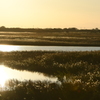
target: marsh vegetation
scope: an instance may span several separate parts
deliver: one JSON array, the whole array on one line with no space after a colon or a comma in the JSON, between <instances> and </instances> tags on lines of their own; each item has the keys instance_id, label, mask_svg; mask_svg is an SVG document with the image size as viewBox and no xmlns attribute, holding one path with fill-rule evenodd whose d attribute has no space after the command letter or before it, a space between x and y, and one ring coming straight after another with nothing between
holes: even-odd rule
<instances>
[{"instance_id":1,"label":"marsh vegetation","mask_svg":"<svg viewBox=\"0 0 100 100\"><path fill-rule=\"evenodd\" d=\"M38 30L34 30L29 32L12 32L7 31L3 32L1 30L0 35L0 44L21 45L39 45L54 46L100 46L100 31L98 30L99 31L89 30L63 30L65 29L61 30L55 30L51 29L51 31L49 30L45 30L47 29L42 30L36 29Z\"/></svg>"},{"instance_id":2,"label":"marsh vegetation","mask_svg":"<svg viewBox=\"0 0 100 100\"><path fill-rule=\"evenodd\" d=\"M47 76L57 77L57 81L56 82L52 82L47 80L42 81L38 80L39 81L28 80L24 81L13 79L9 80L5 83L5 87L0 87L0 100L99 100L100 98L100 51L80 51L82 52L77 51L73 52L43 51L16 51L14 52L0 52L0 64L6 66L10 68L19 70L23 71L24 70L34 72L40 72ZM79 30L75 28L69 29L27 29L13 28L9 28L1 27L0 30L0 44L19 45L29 45L50 46L100 46L100 31L99 29L87 30Z\"/></svg>"},{"instance_id":3,"label":"marsh vegetation","mask_svg":"<svg viewBox=\"0 0 100 100\"><path fill-rule=\"evenodd\" d=\"M57 82L53 83L49 81L35 81L29 80L25 81L13 80L8 80L10 81L6 82L6 86L10 88L5 88L5 91L1 91L0 94L0 98L1 96L2 100L36 100L68 100L86 100L84 99L93 100L99 100L100 98L100 51L93 51L87 52L89 51L81 52L56 52L36 51L29 51L31 52L25 51L21 51L23 52L0 52L1 57L0 58L0 63L12 68L13 69L34 71L37 72L41 72L48 76L50 75L55 76L58 78Z\"/></svg>"}]
</instances>

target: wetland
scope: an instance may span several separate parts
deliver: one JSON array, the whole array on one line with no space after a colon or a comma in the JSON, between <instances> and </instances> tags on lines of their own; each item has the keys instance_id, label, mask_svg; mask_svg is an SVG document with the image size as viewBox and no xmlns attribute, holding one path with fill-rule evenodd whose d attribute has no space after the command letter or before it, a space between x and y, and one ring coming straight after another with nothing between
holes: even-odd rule
<instances>
[{"instance_id":1,"label":"wetland","mask_svg":"<svg viewBox=\"0 0 100 100\"><path fill-rule=\"evenodd\" d=\"M50 99L60 100L58 99L64 100L68 99L71 100L75 99L79 100L90 99L94 98L93 100L96 98L99 99L100 89L100 51L80 51L68 52L44 51L14 51L10 52L0 52L0 63L4 65L4 66L8 66L10 68L15 70L37 72L42 73L47 77L48 75L48 77L52 76L53 78L56 77L56 79L53 83L51 80L42 80L44 81L38 80L27 80L23 81L16 79L14 79L8 80L5 84L6 87L3 92L3 88L1 86L1 93L0 91L1 97L1 98L5 100L8 98L13 99L11 100L25 100L23 99L30 100L28 99L32 100L36 99L37 100L43 99L41 100L52 100ZM32 77L34 78L33 74Z\"/></svg>"},{"instance_id":2,"label":"wetland","mask_svg":"<svg viewBox=\"0 0 100 100\"><path fill-rule=\"evenodd\" d=\"M83 30L55 29L44 29L46 30L40 29L33 30L29 29L28 29L27 33L26 31L20 29L20 33L16 28L16 31L13 31L13 27L12 29L7 29L10 31L0 31L0 100L99 100L100 98L100 30Z\"/></svg>"}]
</instances>

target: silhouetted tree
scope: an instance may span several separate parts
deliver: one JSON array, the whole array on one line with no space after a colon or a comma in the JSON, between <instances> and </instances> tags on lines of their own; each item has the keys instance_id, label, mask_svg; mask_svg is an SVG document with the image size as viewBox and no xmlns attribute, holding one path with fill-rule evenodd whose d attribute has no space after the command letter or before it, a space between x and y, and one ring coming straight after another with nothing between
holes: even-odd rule
<instances>
[{"instance_id":1,"label":"silhouetted tree","mask_svg":"<svg viewBox=\"0 0 100 100\"><path fill-rule=\"evenodd\" d=\"M5 26L1 26L0 28L3 29L7 28Z\"/></svg>"}]
</instances>

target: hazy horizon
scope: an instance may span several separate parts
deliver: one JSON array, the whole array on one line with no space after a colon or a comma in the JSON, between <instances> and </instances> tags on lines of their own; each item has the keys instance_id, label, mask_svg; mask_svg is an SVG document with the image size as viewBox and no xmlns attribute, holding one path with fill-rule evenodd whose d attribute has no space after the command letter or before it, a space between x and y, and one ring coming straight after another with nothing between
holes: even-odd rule
<instances>
[{"instance_id":1,"label":"hazy horizon","mask_svg":"<svg viewBox=\"0 0 100 100\"><path fill-rule=\"evenodd\" d=\"M42 28L40 27L35 28L33 27L34 28L30 27L12 27L0 26L0 28L4 27L5 28L12 28L10 29L14 28L27 29L71 29L76 28L78 30L100 30L100 28L97 27L93 28L83 28L71 27L62 27L64 28L58 27L51 27L53 28L47 27Z\"/></svg>"},{"instance_id":2,"label":"hazy horizon","mask_svg":"<svg viewBox=\"0 0 100 100\"><path fill-rule=\"evenodd\" d=\"M100 5L100 0L79 0L42 0L0 0L0 13L1 11L0 20L0 26L11 27L29 28L66 28L75 27L79 29L87 29L100 28L100 19L99 21L100 15L100 8L99 3Z\"/></svg>"}]
</instances>

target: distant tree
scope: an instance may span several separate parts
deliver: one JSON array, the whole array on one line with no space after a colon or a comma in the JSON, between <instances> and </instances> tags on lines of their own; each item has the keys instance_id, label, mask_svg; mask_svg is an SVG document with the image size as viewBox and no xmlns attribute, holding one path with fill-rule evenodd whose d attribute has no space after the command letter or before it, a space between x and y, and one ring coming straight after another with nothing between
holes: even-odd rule
<instances>
[{"instance_id":1,"label":"distant tree","mask_svg":"<svg viewBox=\"0 0 100 100\"><path fill-rule=\"evenodd\" d=\"M94 29L98 31L100 29L96 28Z\"/></svg>"},{"instance_id":2,"label":"distant tree","mask_svg":"<svg viewBox=\"0 0 100 100\"><path fill-rule=\"evenodd\" d=\"M5 26L1 26L0 28L3 29L7 28Z\"/></svg>"},{"instance_id":3,"label":"distant tree","mask_svg":"<svg viewBox=\"0 0 100 100\"><path fill-rule=\"evenodd\" d=\"M72 28L68 28L68 30L74 31L78 30L78 29L74 27Z\"/></svg>"}]
</instances>

